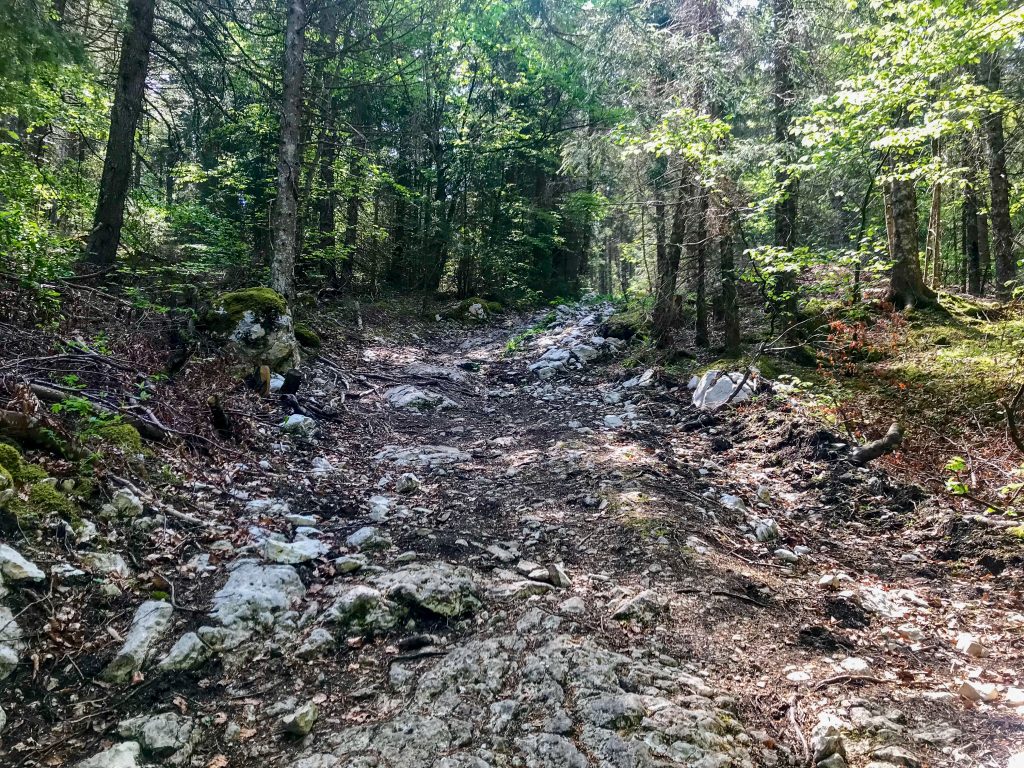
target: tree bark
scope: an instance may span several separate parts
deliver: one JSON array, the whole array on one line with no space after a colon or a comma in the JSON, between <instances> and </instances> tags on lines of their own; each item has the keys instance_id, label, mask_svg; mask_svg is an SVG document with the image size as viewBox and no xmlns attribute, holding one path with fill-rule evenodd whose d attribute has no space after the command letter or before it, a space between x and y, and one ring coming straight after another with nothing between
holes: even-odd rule
<instances>
[{"instance_id":1,"label":"tree bark","mask_svg":"<svg viewBox=\"0 0 1024 768\"><path fill-rule=\"evenodd\" d=\"M963 208L964 230L964 256L966 271L968 293L975 296L981 296L981 270L979 240L977 182L977 177L972 168L968 176L964 190Z\"/></svg>"},{"instance_id":2,"label":"tree bark","mask_svg":"<svg viewBox=\"0 0 1024 768\"><path fill-rule=\"evenodd\" d=\"M884 199L889 255L892 264L889 289L885 299L900 309L931 304L935 299L935 293L924 284L919 260L918 243L918 225L916 191L913 180L891 176L884 182Z\"/></svg>"},{"instance_id":3,"label":"tree bark","mask_svg":"<svg viewBox=\"0 0 1024 768\"><path fill-rule=\"evenodd\" d=\"M671 227L665 243L664 203L660 203L661 232L656 257L656 278L654 320L655 335L659 345L664 346L670 343L672 333L678 322L676 295L678 280L678 272L685 235L685 211L687 191L690 185L684 179L689 170L683 166L680 170L677 199L673 208Z\"/></svg>"},{"instance_id":4,"label":"tree bark","mask_svg":"<svg viewBox=\"0 0 1024 768\"><path fill-rule=\"evenodd\" d=\"M109 265L115 262L124 219L124 210L131 181L135 142L135 133L142 113L146 75L148 70L155 12L155 0L128 0L128 26L123 37L113 106L111 111L110 128L100 185L100 192L92 226L86 246L86 257L89 262L99 265Z\"/></svg>"},{"instance_id":5,"label":"tree bark","mask_svg":"<svg viewBox=\"0 0 1024 768\"><path fill-rule=\"evenodd\" d=\"M773 111L774 133L777 150L782 154L775 175L776 185L782 197L776 202L774 212L774 243L777 248L791 254L797 243L798 183L787 167L793 148L794 140L790 133L793 106L795 99L792 68L791 30L793 11L793 0L774 0L773 19L774 31L772 63L774 94L773 99ZM798 299L794 274L789 270L779 273L776 288L785 323L790 326L795 321L798 310Z\"/></svg>"},{"instance_id":6,"label":"tree bark","mask_svg":"<svg viewBox=\"0 0 1024 768\"><path fill-rule=\"evenodd\" d=\"M290 301L295 297L294 280L298 246L298 194L300 178L300 154L299 141L302 105L302 86L304 74L304 61L306 10L305 0L290 0L286 26L280 140L277 168L277 195L273 209L271 225L272 233L271 287Z\"/></svg>"},{"instance_id":7,"label":"tree bark","mask_svg":"<svg viewBox=\"0 0 1024 768\"><path fill-rule=\"evenodd\" d=\"M1003 116L999 111L988 114L985 120L985 129L991 193L990 216L992 239L992 249L995 265L995 295L1003 302L1012 296L1012 288L1009 284L1016 279L1016 264L1013 253L1013 235L1010 214L1010 187L1007 169ZM988 88L993 91L999 90L1001 83L1000 65L995 56L987 56L984 65L988 71Z\"/></svg>"},{"instance_id":8,"label":"tree bark","mask_svg":"<svg viewBox=\"0 0 1024 768\"><path fill-rule=\"evenodd\" d=\"M931 265L931 288L937 291L941 288L941 221L942 199L942 186L940 181L933 182L926 243L926 266ZM932 139L932 157L937 157L942 150L938 139Z\"/></svg>"}]
</instances>

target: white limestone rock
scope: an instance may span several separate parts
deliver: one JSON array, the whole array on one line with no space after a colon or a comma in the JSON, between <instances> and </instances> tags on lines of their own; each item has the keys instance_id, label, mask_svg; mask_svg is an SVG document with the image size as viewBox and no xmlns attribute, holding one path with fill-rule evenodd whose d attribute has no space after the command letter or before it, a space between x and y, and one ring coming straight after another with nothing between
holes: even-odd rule
<instances>
[{"instance_id":1,"label":"white limestone rock","mask_svg":"<svg viewBox=\"0 0 1024 768\"><path fill-rule=\"evenodd\" d=\"M26 558L12 547L6 544L0 544L0 571L5 579L12 582L25 581L41 581L46 579L45 574L37 565Z\"/></svg>"},{"instance_id":2,"label":"white limestone rock","mask_svg":"<svg viewBox=\"0 0 1024 768\"><path fill-rule=\"evenodd\" d=\"M155 646L170 627L173 613L173 605L162 601L145 601L136 611L122 647L101 674L102 678L108 682L123 683L131 680L135 673L140 671L153 651Z\"/></svg>"},{"instance_id":3,"label":"white limestone rock","mask_svg":"<svg viewBox=\"0 0 1024 768\"><path fill-rule=\"evenodd\" d=\"M265 565L252 560L240 560L235 563L225 585L214 595L212 616L226 627L268 630L274 625L278 616L291 608L293 603L305 595L305 588L294 568L289 565Z\"/></svg>"}]
</instances>

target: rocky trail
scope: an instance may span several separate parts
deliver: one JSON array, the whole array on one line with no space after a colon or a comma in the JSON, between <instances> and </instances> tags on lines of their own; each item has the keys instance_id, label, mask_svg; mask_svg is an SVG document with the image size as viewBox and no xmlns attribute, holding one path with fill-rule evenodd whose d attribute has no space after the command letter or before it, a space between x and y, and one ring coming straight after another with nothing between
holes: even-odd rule
<instances>
[{"instance_id":1,"label":"rocky trail","mask_svg":"<svg viewBox=\"0 0 1024 768\"><path fill-rule=\"evenodd\" d=\"M305 396L329 419L298 416L265 424L267 453L205 469L174 497L126 480L88 536L57 547L10 539L1 549L0 655L3 765L120 768L147 765L439 768L625 766L787 766L909 768L932 765L1002 766L1022 749L1024 612L1019 589L1020 559L1005 558L986 543L987 526L952 517L942 500L848 460L848 446L801 417L784 386L757 381L757 397L720 410L698 410L688 385L653 369L627 368L628 343L601 337L609 308L597 304L470 328L414 325L380 336L371 316L360 338L305 366Z\"/></svg>"}]
</instances>

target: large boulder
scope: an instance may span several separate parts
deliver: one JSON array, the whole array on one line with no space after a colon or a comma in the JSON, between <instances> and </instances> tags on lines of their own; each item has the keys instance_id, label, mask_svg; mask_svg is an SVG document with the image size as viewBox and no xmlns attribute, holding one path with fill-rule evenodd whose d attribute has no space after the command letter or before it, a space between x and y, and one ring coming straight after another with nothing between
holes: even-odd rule
<instances>
[{"instance_id":1,"label":"large boulder","mask_svg":"<svg viewBox=\"0 0 1024 768\"><path fill-rule=\"evenodd\" d=\"M269 365L273 370L283 371L295 367L299 362L299 343L296 338L294 322L286 301L282 296L270 288L258 287L223 294L216 299L206 317L206 324L214 334L225 340L238 354L255 365Z\"/></svg>"}]
</instances>

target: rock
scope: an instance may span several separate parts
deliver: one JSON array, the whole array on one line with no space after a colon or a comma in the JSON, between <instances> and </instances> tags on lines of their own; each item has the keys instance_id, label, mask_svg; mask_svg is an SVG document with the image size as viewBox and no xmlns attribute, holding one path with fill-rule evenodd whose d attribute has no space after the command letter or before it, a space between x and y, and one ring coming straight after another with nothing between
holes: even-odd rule
<instances>
[{"instance_id":1,"label":"rock","mask_svg":"<svg viewBox=\"0 0 1024 768\"><path fill-rule=\"evenodd\" d=\"M586 610L586 605L583 599L577 596L574 596L562 602L559 606L559 610L563 613L574 615L583 614Z\"/></svg>"},{"instance_id":2,"label":"rock","mask_svg":"<svg viewBox=\"0 0 1024 768\"><path fill-rule=\"evenodd\" d=\"M338 573L343 574L352 573L361 569L366 565L366 561L365 557L357 555L347 555L338 558L333 561L334 568Z\"/></svg>"},{"instance_id":3,"label":"rock","mask_svg":"<svg viewBox=\"0 0 1024 768\"><path fill-rule=\"evenodd\" d=\"M956 646L958 650L974 658L982 658L988 655L988 650L970 633L963 632L958 635Z\"/></svg>"},{"instance_id":4,"label":"rock","mask_svg":"<svg viewBox=\"0 0 1024 768\"><path fill-rule=\"evenodd\" d=\"M599 349L583 344L572 346L570 352L579 362L584 364L596 359L602 354Z\"/></svg>"},{"instance_id":5,"label":"rock","mask_svg":"<svg viewBox=\"0 0 1024 768\"><path fill-rule=\"evenodd\" d=\"M342 588L333 604L326 611L325 620L342 626L348 631L373 633L392 629L405 618L406 612L405 608L387 599L379 590L363 585L357 585Z\"/></svg>"},{"instance_id":6,"label":"rock","mask_svg":"<svg viewBox=\"0 0 1024 768\"><path fill-rule=\"evenodd\" d=\"M370 513L370 518L376 522L382 522L386 519L391 509L392 501L388 497L381 495L374 495L369 499Z\"/></svg>"},{"instance_id":7,"label":"rock","mask_svg":"<svg viewBox=\"0 0 1024 768\"><path fill-rule=\"evenodd\" d=\"M382 574L374 580L374 584L393 600L425 610L437 615L452 618L478 609L481 605L472 571L462 566L457 567L443 562L411 564L391 573Z\"/></svg>"},{"instance_id":8,"label":"rock","mask_svg":"<svg viewBox=\"0 0 1024 768\"><path fill-rule=\"evenodd\" d=\"M409 410L416 410L420 411L449 409L459 407L456 403L447 397L431 390L423 389L410 385L400 385L387 390L384 394L384 398L392 407Z\"/></svg>"},{"instance_id":9,"label":"rock","mask_svg":"<svg viewBox=\"0 0 1024 768\"><path fill-rule=\"evenodd\" d=\"M420 481L415 474L406 472L400 475L396 482L395 488L398 493L407 494L413 493L419 489L420 485Z\"/></svg>"},{"instance_id":10,"label":"rock","mask_svg":"<svg viewBox=\"0 0 1024 768\"><path fill-rule=\"evenodd\" d=\"M830 716L822 715L820 720L812 730L810 744L813 754L811 763L818 764L835 754L846 760L847 754L843 740L839 729Z\"/></svg>"},{"instance_id":11,"label":"rock","mask_svg":"<svg viewBox=\"0 0 1024 768\"><path fill-rule=\"evenodd\" d=\"M141 749L139 743L132 741L117 744L106 750L78 763L76 768L137 768Z\"/></svg>"},{"instance_id":12,"label":"rock","mask_svg":"<svg viewBox=\"0 0 1024 768\"><path fill-rule=\"evenodd\" d=\"M279 499L255 499L247 503L245 507L246 513L255 515L278 516L284 516L290 513L290 506L286 501Z\"/></svg>"},{"instance_id":13,"label":"rock","mask_svg":"<svg viewBox=\"0 0 1024 768\"><path fill-rule=\"evenodd\" d=\"M750 398L755 393L755 385L752 377L743 383L744 373L734 372L729 373L716 370L709 370L702 376L695 389L692 396L692 402L700 410L714 410L721 407L732 397L731 403L739 403Z\"/></svg>"},{"instance_id":14,"label":"rock","mask_svg":"<svg viewBox=\"0 0 1024 768\"><path fill-rule=\"evenodd\" d=\"M497 544L491 544L484 550L497 559L500 563L510 563L516 560L516 555L509 550Z\"/></svg>"},{"instance_id":15,"label":"rock","mask_svg":"<svg viewBox=\"0 0 1024 768\"><path fill-rule=\"evenodd\" d=\"M140 671L158 642L170 627L173 613L173 606L167 602L150 600L142 603L136 611L122 647L101 674L101 678L109 682L121 683L130 681L134 675Z\"/></svg>"},{"instance_id":16,"label":"rock","mask_svg":"<svg viewBox=\"0 0 1024 768\"><path fill-rule=\"evenodd\" d=\"M1008 687L1005 693L1004 700L1007 705L1016 708L1024 707L1024 689L1013 687Z\"/></svg>"},{"instance_id":17,"label":"rock","mask_svg":"<svg viewBox=\"0 0 1024 768\"><path fill-rule=\"evenodd\" d=\"M188 632L178 639L158 665L161 670L189 670L197 668L207 661L212 654L212 650L204 643L195 632Z\"/></svg>"},{"instance_id":18,"label":"rock","mask_svg":"<svg viewBox=\"0 0 1024 768\"><path fill-rule=\"evenodd\" d=\"M280 428L282 432L303 436L312 436L316 431L317 426L316 422L313 418L300 414L292 414L285 419Z\"/></svg>"},{"instance_id":19,"label":"rock","mask_svg":"<svg viewBox=\"0 0 1024 768\"><path fill-rule=\"evenodd\" d=\"M372 526L366 526L357 530L346 538L346 545L361 551L371 551L387 549L392 545L392 539L387 534Z\"/></svg>"},{"instance_id":20,"label":"rock","mask_svg":"<svg viewBox=\"0 0 1024 768\"><path fill-rule=\"evenodd\" d=\"M623 599L614 606L611 611L611 618L618 620L634 619L644 621L652 619L664 611L668 601L653 590L646 590L634 596Z\"/></svg>"},{"instance_id":21,"label":"rock","mask_svg":"<svg viewBox=\"0 0 1024 768\"><path fill-rule=\"evenodd\" d=\"M564 565L560 563L551 563L547 569L548 579L555 587L566 588L570 587L572 583L570 578L565 570Z\"/></svg>"},{"instance_id":22,"label":"rock","mask_svg":"<svg viewBox=\"0 0 1024 768\"><path fill-rule=\"evenodd\" d=\"M336 471L334 466L326 457L317 457L312 460L311 469L313 475L319 477L324 477Z\"/></svg>"},{"instance_id":23,"label":"rock","mask_svg":"<svg viewBox=\"0 0 1024 768\"><path fill-rule=\"evenodd\" d=\"M611 428L618 428L623 426L624 420L620 416L614 415L606 415L603 420L604 426Z\"/></svg>"},{"instance_id":24,"label":"rock","mask_svg":"<svg viewBox=\"0 0 1024 768\"><path fill-rule=\"evenodd\" d=\"M25 651L26 647L21 627L17 624L13 612L5 606L0 605L0 681L9 676L18 665L21 655Z\"/></svg>"},{"instance_id":25,"label":"rock","mask_svg":"<svg viewBox=\"0 0 1024 768\"><path fill-rule=\"evenodd\" d=\"M719 502L726 508L732 510L742 512L746 511L746 505L742 498L738 496L730 494L722 494L719 498Z\"/></svg>"},{"instance_id":26,"label":"rock","mask_svg":"<svg viewBox=\"0 0 1024 768\"><path fill-rule=\"evenodd\" d=\"M314 703L308 702L302 706L282 718L282 724L286 732L296 736L303 737L309 734L313 727L318 717L318 708Z\"/></svg>"},{"instance_id":27,"label":"rock","mask_svg":"<svg viewBox=\"0 0 1024 768\"><path fill-rule=\"evenodd\" d=\"M192 751L192 741L195 730L194 720L174 712L167 712L154 715L142 715L120 722L117 727L118 734L123 738L136 740L145 755L156 759L165 759L173 756L172 764L181 764L187 761Z\"/></svg>"},{"instance_id":28,"label":"rock","mask_svg":"<svg viewBox=\"0 0 1024 768\"><path fill-rule=\"evenodd\" d=\"M755 538L760 542L771 542L780 538L781 534L778 523L773 518L766 518L757 521L755 524Z\"/></svg>"},{"instance_id":29,"label":"rock","mask_svg":"<svg viewBox=\"0 0 1024 768\"><path fill-rule=\"evenodd\" d=\"M114 495L110 503L103 505L101 512L103 517L112 518L134 518L142 515L144 509L142 503L132 491L126 488L120 488Z\"/></svg>"},{"instance_id":30,"label":"rock","mask_svg":"<svg viewBox=\"0 0 1024 768\"><path fill-rule=\"evenodd\" d=\"M296 652L297 657L303 659L311 659L322 655L330 650L334 647L335 643L334 639L330 632L321 627L316 627L310 634Z\"/></svg>"},{"instance_id":31,"label":"rock","mask_svg":"<svg viewBox=\"0 0 1024 768\"><path fill-rule=\"evenodd\" d=\"M868 671L869 665L867 661L858 657L847 657L841 661L839 665L844 671L852 673L858 673Z\"/></svg>"},{"instance_id":32,"label":"rock","mask_svg":"<svg viewBox=\"0 0 1024 768\"><path fill-rule=\"evenodd\" d=\"M642 389L654 386L656 379L656 371L652 368L648 368L643 373L624 382L621 386L626 390L638 388Z\"/></svg>"},{"instance_id":33,"label":"rock","mask_svg":"<svg viewBox=\"0 0 1024 768\"><path fill-rule=\"evenodd\" d=\"M211 311L205 317L206 325L247 361L255 366L268 364L273 370L282 372L298 366L299 361L299 345L296 338L292 315L284 298L271 289L259 287L223 294L214 301Z\"/></svg>"},{"instance_id":34,"label":"rock","mask_svg":"<svg viewBox=\"0 0 1024 768\"><path fill-rule=\"evenodd\" d=\"M327 544L314 539L300 539L290 542L268 539L263 542L262 551L264 558L272 562L284 564L297 564L312 561L325 555L329 548Z\"/></svg>"},{"instance_id":35,"label":"rock","mask_svg":"<svg viewBox=\"0 0 1024 768\"><path fill-rule=\"evenodd\" d=\"M467 380L467 376L465 372L457 368L449 368L421 362L416 362L407 366L404 371L407 375L435 379L446 379L455 383L460 383Z\"/></svg>"},{"instance_id":36,"label":"rock","mask_svg":"<svg viewBox=\"0 0 1024 768\"><path fill-rule=\"evenodd\" d=\"M122 557L118 553L102 552L89 552L81 554L81 561L91 571L105 575L125 578L131 575L130 569Z\"/></svg>"},{"instance_id":37,"label":"rock","mask_svg":"<svg viewBox=\"0 0 1024 768\"><path fill-rule=\"evenodd\" d=\"M905 641L913 643L920 642L923 637L923 633L917 626L910 624L903 624L896 629L898 633Z\"/></svg>"},{"instance_id":38,"label":"rock","mask_svg":"<svg viewBox=\"0 0 1024 768\"><path fill-rule=\"evenodd\" d=\"M871 753L872 757L885 763L906 768L920 768L921 762L919 758L913 753L902 747L894 745L890 745L874 749Z\"/></svg>"},{"instance_id":39,"label":"rock","mask_svg":"<svg viewBox=\"0 0 1024 768\"><path fill-rule=\"evenodd\" d=\"M13 582L24 581L41 581L46 579L45 573L36 565L24 557L12 547L6 544L0 544L0 571L5 579Z\"/></svg>"},{"instance_id":40,"label":"rock","mask_svg":"<svg viewBox=\"0 0 1024 768\"><path fill-rule=\"evenodd\" d=\"M226 583L213 597L213 610L211 615L226 627L240 626L247 628L270 629L275 622L277 615L290 609L294 601L304 596L305 588L294 568L288 565L264 565L252 560L240 560L235 563Z\"/></svg>"},{"instance_id":41,"label":"rock","mask_svg":"<svg viewBox=\"0 0 1024 768\"><path fill-rule=\"evenodd\" d=\"M848 768L848 764L845 758L839 754L833 754L815 763L815 768Z\"/></svg>"},{"instance_id":42,"label":"rock","mask_svg":"<svg viewBox=\"0 0 1024 768\"><path fill-rule=\"evenodd\" d=\"M430 467L469 461L472 456L453 447L432 445L415 447L402 447L389 445L373 457L376 461L388 460L392 462L397 466L421 466Z\"/></svg>"},{"instance_id":43,"label":"rock","mask_svg":"<svg viewBox=\"0 0 1024 768\"><path fill-rule=\"evenodd\" d=\"M818 581L818 585L825 588L838 589L844 581L851 581L850 577L844 573L829 573L821 576Z\"/></svg>"},{"instance_id":44,"label":"rock","mask_svg":"<svg viewBox=\"0 0 1024 768\"><path fill-rule=\"evenodd\" d=\"M958 691L959 695L970 701L981 702L988 702L996 700L999 696L995 685L991 683L982 683L970 680L966 680L962 684Z\"/></svg>"},{"instance_id":45,"label":"rock","mask_svg":"<svg viewBox=\"0 0 1024 768\"><path fill-rule=\"evenodd\" d=\"M785 548L780 548L775 550L773 554L775 558L787 563L792 564L799 562L799 556L790 550Z\"/></svg>"},{"instance_id":46,"label":"rock","mask_svg":"<svg viewBox=\"0 0 1024 768\"><path fill-rule=\"evenodd\" d=\"M6 725L7 719L6 713L1 706L0 709L0 733L2 733Z\"/></svg>"}]
</instances>

